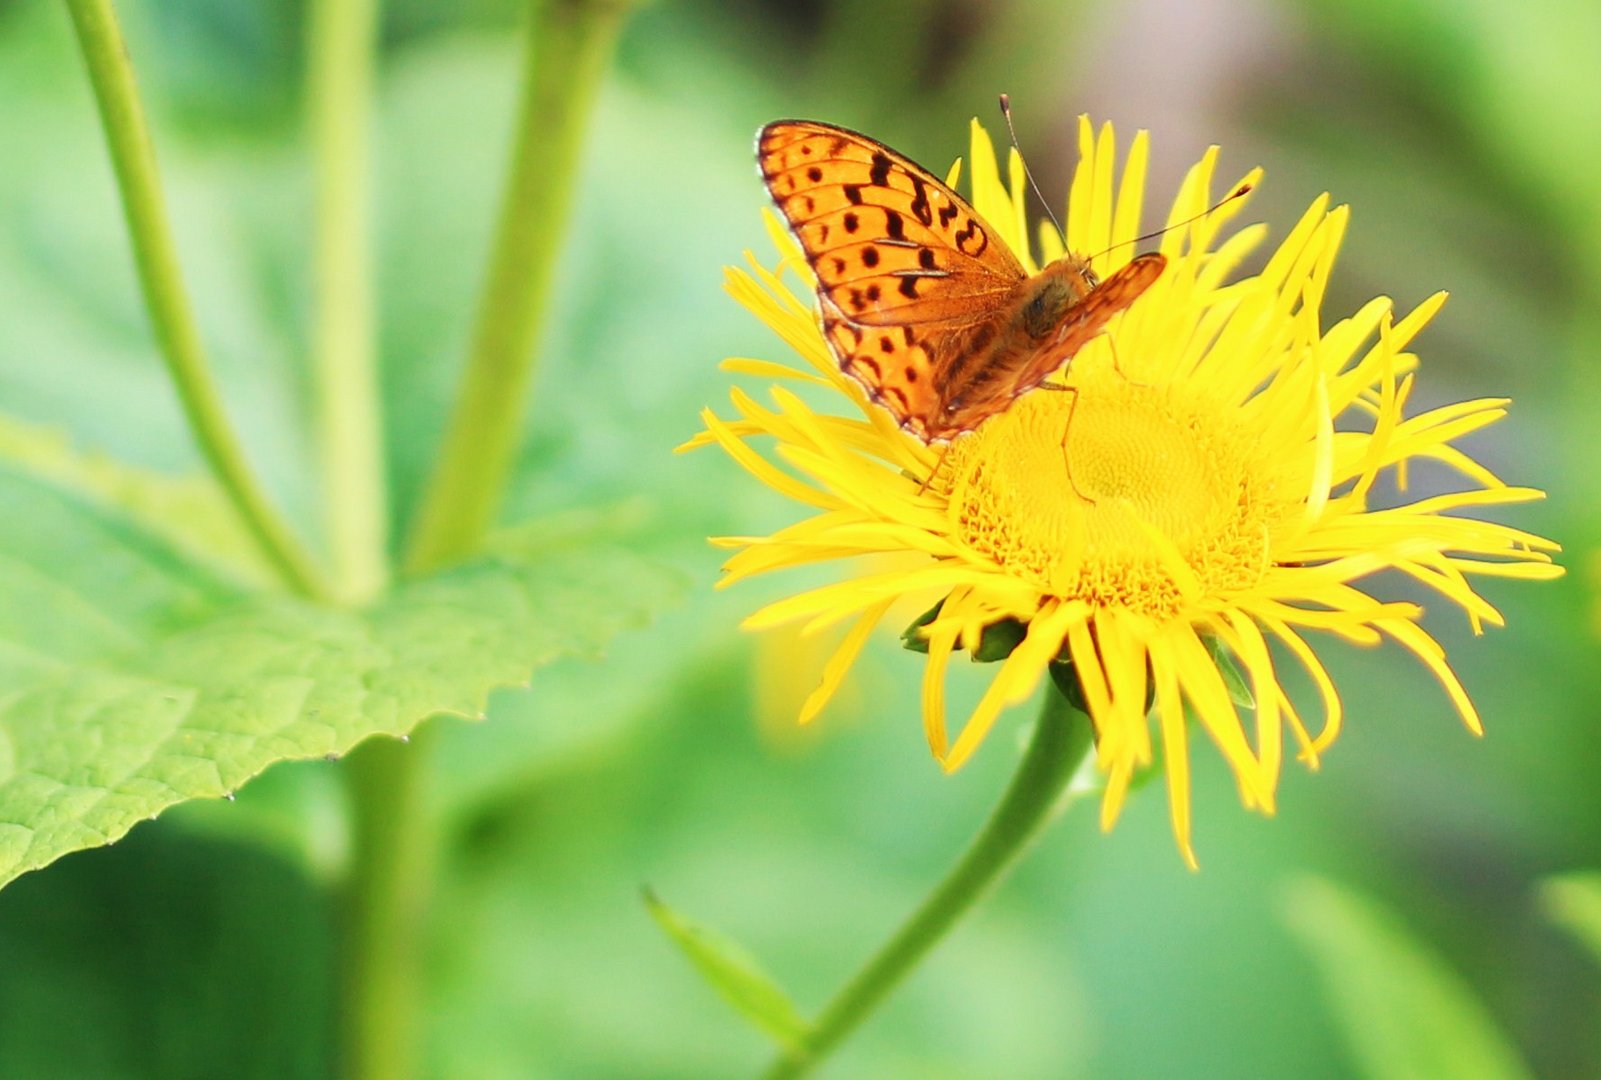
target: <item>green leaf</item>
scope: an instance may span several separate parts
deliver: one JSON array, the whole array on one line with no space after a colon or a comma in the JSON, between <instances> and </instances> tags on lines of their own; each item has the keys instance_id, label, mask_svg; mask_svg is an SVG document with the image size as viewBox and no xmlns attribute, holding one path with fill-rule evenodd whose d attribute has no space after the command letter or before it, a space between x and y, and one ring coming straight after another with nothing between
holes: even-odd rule
<instances>
[{"instance_id":1,"label":"green leaf","mask_svg":"<svg viewBox=\"0 0 1601 1080\"><path fill-rule=\"evenodd\" d=\"M1306 878L1286 889L1285 919L1314 960L1362 1075L1378 1080L1433 1080L1442 1076L1459 1080L1523 1080L1531 1075L1512 1046L1468 985L1379 905L1322 879Z\"/></svg>"},{"instance_id":2,"label":"green leaf","mask_svg":"<svg viewBox=\"0 0 1601 1080\"><path fill-rule=\"evenodd\" d=\"M538 522L489 556L401 586L365 611L328 610L287 596L253 593L193 562L125 519L34 479L0 467L0 503L21 527L0 531L0 874L0 886L71 851L115 841L136 823L186 799L224 796L276 761L342 754L368 735L403 735L434 713L480 716L491 688L527 682L534 668L565 656L595 654L621 629L641 622L677 595L676 577L570 527L554 528L547 544L535 543Z\"/></svg>"},{"instance_id":3,"label":"green leaf","mask_svg":"<svg viewBox=\"0 0 1601 1080\"><path fill-rule=\"evenodd\" d=\"M0 414L0 458L13 463L18 469L124 511L144 527L180 546L190 556L223 567L243 581L264 586L274 580L274 570L262 559L258 545L243 526L236 510L216 483L201 473L173 476L128 464L104 454L86 453L72 446L65 432Z\"/></svg>"},{"instance_id":4,"label":"green leaf","mask_svg":"<svg viewBox=\"0 0 1601 1080\"><path fill-rule=\"evenodd\" d=\"M1231 699L1236 706L1248 709L1255 709L1256 703L1253 692L1240 672L1231 652L1217 637L1204 636L1208 651L1215 663L1218 671L1224 681Z\"/></svg>"},{"instance_id":5,"label":"green leaf","mask_svg":"<svg viewBox=\"0 0 1601 1080\"><path fill-rule=\"evenodd\" d=\"M1073 707L1079 711L1088 714L1089 708L1077 675L1075 666L1071 660L1055 659L1049 665L1049 673L1056 687Z\"/></svg>"},{"instance_id":6,"label":"green leaf","mask_svg":"<svg viewBox=\"0 0 1601 1080\"><path fill-rule=\"evenodd\" d=\"M972 658L975 662L995 662L1007 659L1026 637L1029 625L1014 618L1006 618L985 626L977 648L973 651Z\"/></svg>"},{"instance_id":7,"label":"green leaf","mask_svg":"<svg viewBox=\"0 0 1601 1080\"><path fill-rule=\"evenodd\" d=\"M1590 951L1593 960L1601 963L1601 872L1590 871L1547 878L1540 886L1539 898L1546 915L1554 923L1567 931Z\"/></svg>"},{"instance_id":8,"label":"green leaf","mask_svg":"<svg viewBox=\"0 0 1601 1080\"><path fill-rule=\"evenodd\" d=\"M933 622L943 607L944 599L942 598L905 628L901 635L902 645L908 650L926 654L928 650L928 642L923 633L924 628Z\"/></svg>"},{"instance_id":9,"label":"green leaf","mask_svg":"<svg viewBox=\"0 0 1601 1080\"><path fill-rule=\"evenodd\" d=\"M788 1049L798 1048L809 1030L809 1025L786 993L747 950L719 933L676 912L647 888L643 898L651 915L716 991L743 1016Z\"/></svg>"},{"instance_id":10,"label":"green leaf","mask_svg":"<svg viewBox=\"0 0 1601 1080\"><path fill-rule=\"evenodd\" d=\"M1008 617L987 625L983 629L978 646L971 655L974 662L994 662L1007 659L1027 635L1028 623ZM928 643L923 630L938 617L944 603L943 598L906 627L901 636L903 647L911 651L927 654Z\"/></svg>"}]
</instances>

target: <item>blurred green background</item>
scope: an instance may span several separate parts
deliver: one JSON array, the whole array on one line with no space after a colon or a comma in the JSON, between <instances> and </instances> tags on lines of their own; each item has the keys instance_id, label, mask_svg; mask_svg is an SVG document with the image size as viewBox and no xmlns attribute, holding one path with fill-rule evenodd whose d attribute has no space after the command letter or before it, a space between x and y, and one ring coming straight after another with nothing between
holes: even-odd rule
<instances>
[{"instance_id":1,"label":"blurred green background","mask_svg":"<svg viewBox=\"0 0 1601 1080\"><path fill-rule=\"evenodd\" d=\"M948 866L1006 780L1030 710L1009 714L969 768L944 778L922 743L915 658L884 633L815 731L789 725L823 658L814 643L739 633L739 617L799 583L782 577L714 594L719 559L705 535L768 531L798 516L715 452L672 456L706 404L727 412L723 355L785 357L781 345L721 293L721 268L750 248L769 258L750 143L758 124L781 115L826 119L873 133L939 171L965 149L966 121L1009 90L1033 169L1048 193L1066 192L1078 112L1153 131L1152 206L1208 143L1222 143L1224 175L1268 169L1250 212L1280 236L1321 190L1355 209L1325 321L1383 293L1404 309L1443 287L1453 298L1423 338L1416 408L1474 396L1512 396L1512 416L1466 445L1501 476L1551 493L1504 519L1561 541L1576 572L1556 584L1484 583L1510 624L1477 639L1443 608L1425 625L1444 642L1486 721L1486 739L1468 736L1428 674L1401 654L1320 643L1347 702L1347 728L1318 775L1288 766L1275 820L1246 814L1216 757L1196 740L1198 874L1176 855L1159 785L1136 796L1109 837L1079 805L824 1072L831 1077L1351 1077L1361 1068L1316 962L1289 926L1308 873L1370 897L1469 986L1536 1076L1601 1076L1601 972L1541 910L1535 890L1548 874L1601 866L1601 728L1587 566L1601 497L1601 181L1601 6L1419 0L890 3L657 0L632 18L599 101L508 516L600 508L693 581L689 602L653 627L621 637L606 662L546 668L528 691L501 693L485 725L450 722L435 786L446 842L428 962L428 1068L437 1077L722 1077L754 1074L769 1050L700 980L644 913L641 885L749 945L808 1008L816 1007ZM74 855L0 892L0 1075L11 1077L320 1077L332 1068L334 920L328 886L345 844L334 765L278 766L228 802L183 806L110 848ZM239 425L280 500L312 517L307 395L309 173L302 119L303 8L292 0L130 0L119 5L153 121L190 283ZM59 4L11 0L0 13L0 408L100 451L177 473L198 466L144 320L88 84ZM457 373L507 149L516 84L518 3L385 4L375 207L390 471L399 516L412 508ZM991 674L957 666L953 711Z\"/></svg>"}]
</instances>

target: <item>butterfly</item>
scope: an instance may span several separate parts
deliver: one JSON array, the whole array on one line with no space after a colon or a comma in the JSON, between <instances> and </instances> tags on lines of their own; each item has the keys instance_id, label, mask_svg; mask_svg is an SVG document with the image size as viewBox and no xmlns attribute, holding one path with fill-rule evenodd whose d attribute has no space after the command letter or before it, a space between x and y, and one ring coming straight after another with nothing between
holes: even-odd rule
<instances>
[{"instance_id":1,"label":"butterfly","mask_svg":"<svg viewBox=\"0 0 1601 1080\"><path fill-rule=\"evenodd\" d=\"M926 443L947 441L1003 411L1019 396L1038 387L1143 294L1163 271L1167 260L1157 253L1140 255L1100 282L1087 260L1070 252L1032 275L970 204L928 170L868 136L819 121L777 120L757 133L758 164L767 188L815 273L824 336L840 366L906 430Z\"/></svg>"}]
</instances>

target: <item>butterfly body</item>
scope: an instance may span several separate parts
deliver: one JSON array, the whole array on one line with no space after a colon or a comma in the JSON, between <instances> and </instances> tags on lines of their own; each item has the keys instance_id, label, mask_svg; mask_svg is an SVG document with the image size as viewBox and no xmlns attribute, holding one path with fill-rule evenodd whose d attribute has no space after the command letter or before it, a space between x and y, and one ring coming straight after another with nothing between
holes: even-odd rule
<instances>
[{"instance_id":1,"label":"butterfly body","mask_svg":"<svg viewBox=\"0 0 1601 1080\"><path fill-rule=\"evenodd\" d=\"M1161 255L1140 256L1099 283L1087 260L1069 253L1031 275L970 204L927 170L868 136L816 121L775 121L758 134L758 161L767 187L815 273L825 339L842 367L909 432L926 442L944 441L970 430L1046 380L1154 282L1166 264Z\"/></svg>"}]
</instances>

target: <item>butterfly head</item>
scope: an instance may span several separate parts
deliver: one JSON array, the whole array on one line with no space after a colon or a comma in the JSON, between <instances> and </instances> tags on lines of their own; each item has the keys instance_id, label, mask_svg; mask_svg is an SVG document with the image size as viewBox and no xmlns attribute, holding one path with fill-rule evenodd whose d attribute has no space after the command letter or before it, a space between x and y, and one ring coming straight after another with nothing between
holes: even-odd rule
<instances>
[{"instance_id":1,"label":"butterfly head","mask_svg":"<svg viewBox=\"0 0 1601 1080\"><path fill-rule=\"evenodd\" d=\"M1048 265L1024 285L1027 291L1017 311L1022 329L1034 340L1043 340L1058 328L1069 309L1082 301L1099 283L1088 262L1069 254Z\"/></svg>"}]
</instances>

